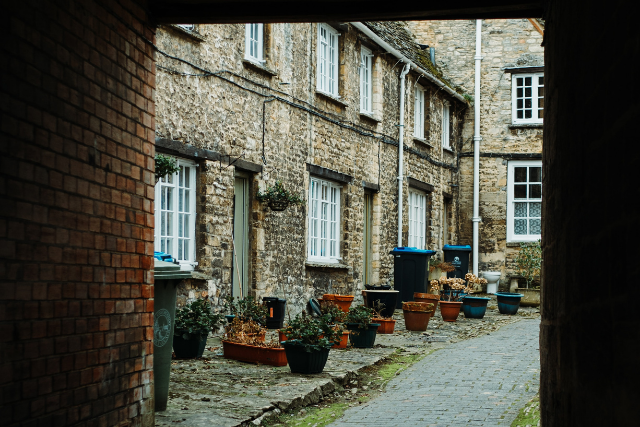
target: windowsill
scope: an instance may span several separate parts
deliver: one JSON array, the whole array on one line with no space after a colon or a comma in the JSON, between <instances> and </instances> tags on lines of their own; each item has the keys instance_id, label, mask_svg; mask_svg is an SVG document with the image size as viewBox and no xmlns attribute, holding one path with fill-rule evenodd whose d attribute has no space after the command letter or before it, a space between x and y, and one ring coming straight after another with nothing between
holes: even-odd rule
<instances>
[{"instance_id":1,"label":"windowsill","mask_svg":"<svg viewBox=\"0 0 640 427\"><path fill-rule=\"evenodd\" d=\"M444 147L444 146L442 147L444 152L447 152L452 155L454 154L454 150L453 149L449 147Z\"/></svg>"},{"instance_id":2,"label":"windowsill","mask_svg":"<svg viewBox=\"0 0 640 427\"><path fill-rule=\"evenodd\" d=\"M540 239L540 237L536 237L529 240L514 241L510 241L506 242L506 246L509 247L517 247L519 248L521 243L527 243L534 242Z\"/></svg>"},{"instance_id":3,"label":"windowsill","mask_svg":"<svg viewBox=\"0 0 640 427\"><path fill-rule=\"evenodd\" d=\"M382 120L377 118L371 113L365 112L361 112L359 113L361 121L363 119L364 119L368 121L373 121L371 122L380 123L381 121Z\"/></svg>"},{"instance_id":4,"label":"windowsill","mask_svg":"<svg viewBox=\"0 0 640 427\"><path fill-rule=\"evenodd\" d=\"M427 141L429 140L415 136L413 136L413 141L416 142L417 142L430 148L434 148L432 144Z\"/></svg>"},{"instance_id":5,"label":"windowsill","mask_svg":"<svg viewBox=\"0 0 640 427\"><path fill-rule=\"evenodd\" d=\"M274 71L270 69L259 63L257 63L245 58L241 61L245 67L251 68L260 72L262 72L269 75L273 77L279 75Z\"/></svg>"},{"instance_id":6,"label":"windowsill","mask_svg":"<svg viewBox=\"0 0 640 427\"><path fill-rule=\"evenodd\" d=\"M543 129L543 123L513 123L508 126L510 130L511 129Z\"/></svg>"},{"instance_id":7,"label":"windowsill","mask_svg":"<svg viewBox=\"0 0 640 427\"><path fill-rule=\"evenodd\" d=\"M320 96L343 107L346 108L348 107L348 104L342 100L338 98L333 95L323 92L319 90L316 90L316 95Z\"/></svg>"},{"instance_id":8,"label":"windowsill","mask_svg":"<svg viewBox=\"0 0 640 427\"><path fill-rule=\"evenodd\" d=\"M189 30L176 24L169 24L169 28L170 28L192 39L197 42L201 42L205 41L205 39L202 35L195 31Z\"/></svg>"},{"instance_id":9,"label":"windowsill","mask_svg":"<svg viewBox=\"0 0 640 427\"><path fill-rule=\"evenodd\" d=\"M312 268L319 268L340 269L347 269L348 267L347 265L340 263L339 263L316 261L307 260L306 262L305 260L305 267Z\"/></svg>"}]
</instances>

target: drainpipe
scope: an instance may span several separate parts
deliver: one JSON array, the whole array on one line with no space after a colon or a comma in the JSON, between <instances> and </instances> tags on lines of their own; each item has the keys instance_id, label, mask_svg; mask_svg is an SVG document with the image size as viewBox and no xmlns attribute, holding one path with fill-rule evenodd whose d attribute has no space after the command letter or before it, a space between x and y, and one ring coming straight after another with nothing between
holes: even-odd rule
<instances>
[{"instance_id":1,"label":"drainpipe","mask_svg":"<svg viewBox=\"0 0 640 427\"><path fill-rule=\"evenodd\" d=\"M482 56L481 55L481 34L482 20L478 19L476 22L476 41L475 68L474 108L474 152L473 175L473 246L472 250L473 266L473 274L478 275L479 230L479 223L481 219L479 215L479 164L480 142L482 138L480 134L480 76Z\"/></svg>"},{"instance_id":2,"label":"drainpipe","mask_svg":"<svg viewBox=\"0 0 640 427\"><path fill-rule=\"evenodd\" d=\"M410 64L406 63L400 75L400 98L399 131L399 143L398 166L398 228L397 247L402 247L403 212L403 178L404 174L403 167L403 148L404 126L405 94L405 79L410 69Z\"/></svg>"}]
</instances>

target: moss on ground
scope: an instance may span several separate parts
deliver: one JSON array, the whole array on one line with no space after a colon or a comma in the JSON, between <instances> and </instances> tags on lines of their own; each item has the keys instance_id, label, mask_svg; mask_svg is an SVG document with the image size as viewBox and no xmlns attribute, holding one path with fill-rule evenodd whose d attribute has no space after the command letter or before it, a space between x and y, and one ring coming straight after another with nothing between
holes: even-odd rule
<instances>
[{"instance_id":1,"label":"moss on ground","mask_svg":"<svg viewBox=\"0 0 640 427\"><path fill-rule=\"evenodd\" d=\"M520 411L517 417L510 426L513 427L519 427L532 426L534 427L539 425L541 419L540 412L539 393L523 407Z\"/></svg>"},{"instance_id":2,"label":"moss on ground","mask_svg":"<svg viewBox=\"0 0 640 427\"><path fill-rule=\"evenodd\" d=\"M388 358L375 365L366 368L359 372L357 379L350 382L339 392L327 397L316 405L297 410L293 413L284 413L279 416L265 421L264 425L275 427L324 427L339 419L350 406L356 406L366 402L380 394L388 382L401 372L417 362L427 356L431 352L419 353L407 353L399 349ZM352 389L358 389L354 394Z\"/></svg>"}]
</instances>

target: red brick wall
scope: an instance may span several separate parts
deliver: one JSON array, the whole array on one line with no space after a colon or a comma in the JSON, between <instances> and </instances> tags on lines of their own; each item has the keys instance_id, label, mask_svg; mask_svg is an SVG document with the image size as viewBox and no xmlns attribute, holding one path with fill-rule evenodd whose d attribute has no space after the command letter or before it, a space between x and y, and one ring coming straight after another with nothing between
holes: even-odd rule
<instances>
[{"instance_id":1,"label":"red brick wall","mask_svg":"<svg viewBox=\"0 0 640 427\"><path fill-rule=\"evenodd\" d=\"M143 0L61 1L22 0L3 3L2 77L0 107L2 111L0 157L0 425L153 425L153 377L152 368L153 280L149 271L153 252L153 184L155 68L151 44L156 36L148 21Z\"/></svg>"}]
</instances>

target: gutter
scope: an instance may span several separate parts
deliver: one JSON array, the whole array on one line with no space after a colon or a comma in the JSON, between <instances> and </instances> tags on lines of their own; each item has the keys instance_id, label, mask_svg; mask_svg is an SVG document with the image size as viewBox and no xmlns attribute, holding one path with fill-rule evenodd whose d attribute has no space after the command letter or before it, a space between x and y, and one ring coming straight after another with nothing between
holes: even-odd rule
<instances>
[{"instance_id":1,"label":"gutter","mask_svg":"<svg viewBox=\"0 0 640 427\"><path fill-rule=\"evenodd\" d=\"M410 69L409 63L405 63L400 76L400 93L399 130L399 144L398 167L398 224L397 247L402 247L403 209L403 184L404 180L403 159L404 144L403 143L405 130L404 125L405 95L405 79Z\"/></svg>"},{"instance_id":2,"label":"gutter","mask_svg":"<svg viewBox=\"0 0 640 427\"><path fill-rule=\"evenodd\" d=\"M473 173L473 216L472 220L473 224L472 269L474 275L478 276L479 238L479 223L481 220L479 213L479 171L480 143L482 139L481 135L480 120L480 94L481 62L483 58L481 55L481 34L482 20L478 19L476 22L476 53L474 58L475 62L474 103L474 150Z\"/></svg>"},{"instance_id":3,"label":"gutter","mask_svg":"<svg viewBox=\"0 0 640 427\"><path fill-rule=\"evenodd\" d=\"M466 104L467 100L461 95L452 89L450 87L423 68L419 66L410 60L399 51L386 42L365 25L360 22L351 22L350 24L369 37L376 43L382 47L388 52L392 54L401 61L410 66L410 68L421 74L430 81L458 100Z\"/></svg>"}]
</instances>

